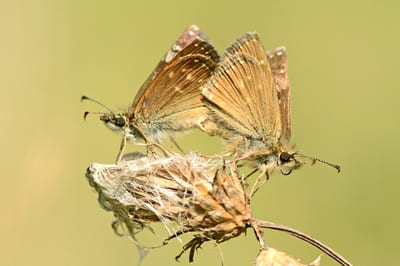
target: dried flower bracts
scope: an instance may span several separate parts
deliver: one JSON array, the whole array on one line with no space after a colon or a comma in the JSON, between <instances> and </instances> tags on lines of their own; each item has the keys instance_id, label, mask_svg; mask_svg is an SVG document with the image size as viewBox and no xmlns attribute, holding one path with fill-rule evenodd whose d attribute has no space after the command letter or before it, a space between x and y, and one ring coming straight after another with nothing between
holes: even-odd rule
<instances>
[{"instance_id":1,"label":"dried flower bracts","mask_svg":"<svg viewBox=\"0 0 400 266\"><path fill-rule=\"evenodd\" d=\"M218 243L239 235L248 227L251 216L247 191L236 167L233 163L219 166L217 161L203 158L194 152L184 156L172 153L167 156L153 153L147 156L138 154L134 160L123 161L116 165L94 163L89 166L86 175L90 183L99 193L99 203L108 210L112 210L119 222L124 224L127 229L133 234L144 225L153 222L161 221L169 231L171 235L178 233L175 228L182 232L196 232L195 238L184 246L184 250L191 249L193 255L193 250L205 241L214 240ZM190 260L194 259L192 254Z\"/></svg>"}]
</instances>

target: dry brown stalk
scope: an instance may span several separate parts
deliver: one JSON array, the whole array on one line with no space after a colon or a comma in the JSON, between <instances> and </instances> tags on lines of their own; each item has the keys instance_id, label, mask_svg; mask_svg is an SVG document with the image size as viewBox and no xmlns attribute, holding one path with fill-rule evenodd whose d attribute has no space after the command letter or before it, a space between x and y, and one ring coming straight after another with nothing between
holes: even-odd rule
<instances>
[{"instance_id":1,"label":"dry brown stalk","mask_svg":"<svg viewBox=\"0 0 400 266\"><path fill-rule=\"evenodd\" d=\"M345 258L323 243L312 237L298 230L290 228L290 227L278 224L271 222L260 220L253 218L251 221L252 227L260 243L261 249L262 250L267 248L262 237L260 240L260 236L262 236L262 229L265 228L271 229L288 233L293 236L302 240L312 245L322 251L330 257L342 265L347 266L353 265L345 259Z\"/></svg>"}]
</instances>

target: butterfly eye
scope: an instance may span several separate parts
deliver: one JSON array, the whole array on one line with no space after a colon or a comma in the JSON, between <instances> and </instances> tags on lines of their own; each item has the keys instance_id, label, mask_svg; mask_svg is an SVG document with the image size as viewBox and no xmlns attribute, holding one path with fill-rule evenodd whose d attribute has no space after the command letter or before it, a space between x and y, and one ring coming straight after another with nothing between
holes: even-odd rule
<instances>
[{"instance_id":1,"label":"butterfly eye","mask_svg":"<svg viewBox=\"0 0 400 266\"><path fill-rule=\"evenodd\" d=\"M125 119L122 117L120 116L116 118L115 123L116 126L121 127L125 125Z\"/></svg>"},{"instance_id":2,"label":"butterfly eye","mask_svg":"<svg viewBox=\"0 0 400 266\"><path fill-rule=\"evenodd\" d=\"M287 162L289 161L291 156L290 157L289 153L285 152L282 152L280 155L280 160L283 162Z\"/></svg>"}]
</instances>

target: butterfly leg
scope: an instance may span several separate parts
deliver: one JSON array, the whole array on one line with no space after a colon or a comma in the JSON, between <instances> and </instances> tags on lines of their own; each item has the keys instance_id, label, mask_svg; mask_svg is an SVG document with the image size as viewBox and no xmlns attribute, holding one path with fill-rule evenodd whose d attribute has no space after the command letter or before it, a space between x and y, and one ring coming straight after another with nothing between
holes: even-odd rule
<instances>
[{"instance_id":1,"label":"butterfly leg","mask_svg":"<svg viewBox=\"0 0 400 266\"><path fill-rule=\"evenodd\" d=\"M256 172L257 172L258 169L255 169L252 171L244 177L244 180L248 180L248 178L254 174ZM238 167L239 169L239 166Z\"/></svg>"},{"instance_id":2,"label":"butterfly leg","mask_svg":"<svg viewBox=\"0 0 400 266\"><path fill-rule=\"evenodd\" d=\"M177 147L179 151L183 154L185 153L184 151L176 141L174 137L170 136L169 137L170 139L173 144Z\"/></svg>"},{"instance_id":3,"label":"butterfly leg","mask_svg":"<svg viewBox=\"0 0 400 266\"><path fill-rule=\"evenodd\" d=\"M124 152L126 146L126 142L127 138L126 139L127 133L127 132L125 129L124 132L120 147L120 149L117 156L116 163L117 165L120 162L123 156L123 152Z\"/></svg>"},{"instance_id":4,"label":"butterfly leg","mask_svg":"<svg viewBox=\"0 0 400 266\"><path fill-rule=\"evenodd\" d=\"M246 154L249 150L249 146L248 139L244 137L243 136L243 140L244 150Z\"/></svg>"},{"instance_id":5,"label":"butterfly leg","mask_svg":"<svg viewBox=\"0 0 400 266\"><path fill-rule=\"evenodd\" d=\"M250 198L252 198L257 191L264 185L269 178L268 171L267 173L267 168L265 164L264 163L261 167L262 169L260 174L256 179L254 184L250 192ZM266 175L266 179L265 177Z\"/></svg>"},{"instance_id":6,"label":"butterfly leg","mask_svg":"<svg viewBox=\"0 0 400 266\"><path fill-rule=\"evenodd\" d=\"M230 148L225 151L217 154L211 155L201 155L205 158L222 158L233 155L234 154L234 150L231 148Z\"/></svg>"}]
</instances>

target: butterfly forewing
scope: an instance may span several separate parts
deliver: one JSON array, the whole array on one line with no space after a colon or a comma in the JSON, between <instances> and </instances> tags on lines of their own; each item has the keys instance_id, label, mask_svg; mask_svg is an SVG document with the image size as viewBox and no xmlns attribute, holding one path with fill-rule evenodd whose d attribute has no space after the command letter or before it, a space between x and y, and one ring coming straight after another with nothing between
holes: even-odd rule
<instances>
[{"instance_id":1,"label":"butterfly forewing","mask_svg":"<svg viewBox=\"0 0 400 266\"><path fill-rule=\"evenodd\" d=\"M255 74L263 73L258 64L250 57L242 55L238 55L224 61L224 63L220 65L208 87L203 93L212 104L213 114L224 127L232 131L236 131L241 135L253 137L257 137L263 133L259 132L261 127L259 126L261 117L260 112L249 103L253 97L254 90L247 90L255 87L254 79L248 78ZM260 79L258 83L264 83L264 80ZM245 63L246 68L242 67Z\"/></svg>"},{"instance_id":2,"label":"butterfly forewing","mask_svg":"<svg viewBox=\"0 0 400 266\"><path fill-rule=\"evenodd\" d=\"M200 30L196 25L190 25L182 34L178 39L171 47L165 55L160 61L144 83L143 83L141 87L137 93L132 105L133 107L137 105L137 103L143 94L147 89L163 68L180 52L190 44L197 38L204 39L202 40L208 41L208 39Z\"/></svg>"},{"instance_id":3,"label":"butterfly forewing","mask_svg":"<svg viewBox=\"0 0 400 266\"><path fill-rule=\"evenodd\" d=\"M211 113L219 124L236 134L262 140L266 140L272 136L272 133L279 134L280 130L280 122L278 102L273 78L269 64L263 47L256 34L245 34L229 47L223 57L213 77L203 90L203 94L206 98L205 102L212 111Z\"/></svg>"},{"instance_id":4,"label":"butterfly forewing","mask_svg":"<svg viewBox=\"0 0 400 266\"><path fill-rule=\"evenodd\" d=\"M261 61L266 59L265 53L262 45L258 35L255 33L245 33L245 34L241 36L229 47L227 49L222 58L222 60L226 59L233 55L238 54L247 54Z\"/></svg>"},{"instance_id":5,"label":"butterfly forewing","mask_svg":"<svg viewBox=\"0 0 400 266\"><path fill-rule=\"evenodd\" d=\"M163 123L163 128L169 130L181 130L193 127L202 119L206 117L206 110L201 101L201 93L200 89L209 79L218 61L218 55L215 49L197 27L191 27L186 30L159 64L154 72L149 78L150 82L146 81L134 101L133 112L135 119L147 122Z\"/></svg>"},{"instance_id":6,"label":"butterfly forewing","mask_svg":"<svg viewBox=\"0 0 400 266\"><path fill-rule=\"evenodd\" d=\"M287 59L286 50L283 46L270 51L266 51L267 55L271 68L274 77L276 88L278 94L278 98L282 128L282 136L285 136L289 141L291 136L291 123L290 100L290 85L288 75L288 63Z\"/></svg>"}]
</instances>

